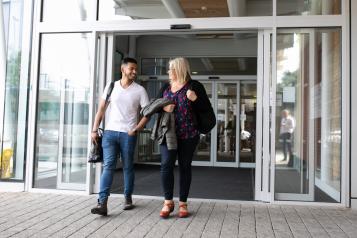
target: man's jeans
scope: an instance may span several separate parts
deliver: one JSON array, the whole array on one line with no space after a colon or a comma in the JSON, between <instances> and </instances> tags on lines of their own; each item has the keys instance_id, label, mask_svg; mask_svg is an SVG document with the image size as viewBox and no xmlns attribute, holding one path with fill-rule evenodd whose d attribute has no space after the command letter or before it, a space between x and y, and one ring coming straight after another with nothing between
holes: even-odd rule
<instances>
[{"instance_id":1,"label":"man's jeans","mask_svg":"<svg viewBox=\"0 0 357 238\"><path fill-rule=\"evenodd\" d=\"M111 131L107 130L104 132L102 144L103 148L103 154L104 156L103 161L103 169L100 182L99 202L103 202L110 194L110 191L113 179L114 171L116 167L118 155L119 153L121 158L123 166L124 180L124 194L126 198L132 195L134 187L134 161L133 163L136 140L136 136L130 136L124 132Z\"/></svg>"}]
</instances>

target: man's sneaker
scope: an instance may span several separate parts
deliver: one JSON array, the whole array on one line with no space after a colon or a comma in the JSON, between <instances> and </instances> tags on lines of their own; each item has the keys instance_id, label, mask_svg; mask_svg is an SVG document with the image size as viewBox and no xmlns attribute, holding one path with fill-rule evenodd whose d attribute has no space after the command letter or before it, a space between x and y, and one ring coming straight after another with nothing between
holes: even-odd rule
<instances>
[{"instance_id":1,"label":"man's sneaker","mask_svg":"<svg viewBox=\"0 0 357 238\"><path fill-rule=\"evenodd\" d=\"M123 205L123 210L129 210L134 208L134 206L132 202L132 198L131 196L129 197L125 197L125 201Z\"/></svg>"},{"instance_id":2,"label":"man's sneaker","mask_svg":"<svg viewBox=\"0 0 357 238\"><path fill-rule=\"evenodd\" d=\"M101 203L100 204L99 200L98 198L98 202L96 207L91 209L91 213L94 214L102 215L103 216L107 216L107 203L108 199L106 199Z\"/></svg>"}]
</instances>

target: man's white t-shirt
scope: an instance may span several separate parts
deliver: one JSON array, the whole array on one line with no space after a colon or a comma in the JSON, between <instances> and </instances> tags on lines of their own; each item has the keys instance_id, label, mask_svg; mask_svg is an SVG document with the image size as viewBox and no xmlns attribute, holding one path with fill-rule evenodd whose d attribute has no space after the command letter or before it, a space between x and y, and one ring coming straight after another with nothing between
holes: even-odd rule
<instances>
[{"instance_id":1,"label":"man's white t-shirt","mask_svg":"<svg viewBox=\"0 0 357 238\"><path fill-rule=\"evenodd\" d=\"M123 132L128 132L133 129L137 125L138 121L138 110L143 107L147 105L149 102L148 96L146 90L140 85L134 82L133 82L125 89L121 86L120 80L115 82L113 90L109 99L109 104L106 110L105 119L105 130L109 130ZM102 98L102 99L106 100L107 93L110 83L106 85Z\"/></svg>"},{"instance_id":2,"label":"man's white t-shirt","mask_svg":"<svg viewBox=\"0 0 357 238\"><path fill-rule=\"evenodd\" d=\"M280 130L280 134L289 133L293 133L293 132L295 128L295 121L293 117L289 115L289 116L285 117L287 118L282 118L281 121Z\"/></svg>"}]
</instances>

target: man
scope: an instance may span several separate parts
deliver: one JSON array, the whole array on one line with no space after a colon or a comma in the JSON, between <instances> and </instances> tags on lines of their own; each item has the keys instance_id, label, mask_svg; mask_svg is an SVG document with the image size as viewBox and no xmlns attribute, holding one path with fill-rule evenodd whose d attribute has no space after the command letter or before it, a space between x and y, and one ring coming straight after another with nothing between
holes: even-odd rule
<instances>
[{"instance_id":1,"label":"man","mask_svg":"<svg viewBox=\"0 0 357 238\"><path fill-rule=\"evenodd\" d=\"M281 138L283 144L283 148L284 160L288 159L287 158L287 149L289 153L289 159L288 166L292 166L293 164L293 156L291 144L292 140L292 135L295 128L295 121L293 117L291 116L289 111L285 109L285 110L282 111L281 115L282 117L280 127L280 140Z\"/></svg>"},{"instance_id":2,"label":"man","mask_svg":"<svg viewBox=\"0 0 357 238\"><path fill-rule=\"evenodd\" d=\"M100 180L100 187L98 203L96 207L91 209L91 213L107 216L107 203L112 183L114 171L117 163L117 158L119 153L123 163L124 185L124 190L125 202L123 206L123 210L133 209L132 195L134 187L134 164L133 160L136 142L136 133L143 128L148 119L143 117L138 124L138 110L149 103L148 95L143 87L134 82L137 75L137 61L132 58L124 58L121 66L122 78L114 83L114 87L109 99L106 103L107 92L110 84L107 85L100 101L98 110L96 114L91 136L95 144L98 137L98 128L105 114L105 129L102 142L103 150L103 171Z\"/></svg>"}]
</instances>

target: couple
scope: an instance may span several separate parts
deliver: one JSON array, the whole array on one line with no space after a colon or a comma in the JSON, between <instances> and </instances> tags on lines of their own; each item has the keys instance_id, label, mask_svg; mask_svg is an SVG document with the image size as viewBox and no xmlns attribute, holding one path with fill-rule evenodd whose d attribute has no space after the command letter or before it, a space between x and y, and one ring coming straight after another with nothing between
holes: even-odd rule
<instances>
[{"instance_id":1,"label":"couple","mask_svg":"<svg viewBox=\"0 0 357 238\"><path fill-rule=\"evenodd\" d=\"M149 117L142 117L139 123L137 118L139 107L144 108L150 104L145 89L134 81L137 74L137 63L135 59L129 58L124 58L121 66L122 78L114 84L114 88L108 104L105 100L109 84L105 88L95 119L91 137L95 143L98 137L98 128L105 114L107 118L102 143L104 154L103 171L100 180L100 192L97 206L90 211L94 214L107 216L107 204L118 154L120 154L123 162L125 203L123 210L133 209L132 195L134 186L134 154L136 142L136 135L145 125L149 121ZM175 58L169 62L169 74L170 84L163 86L158 97L170 100L171 104L162 107L161 113L173 113L177 143L177 148L173 149L166 143L166 139L160 140L161 164L161 177L165 200L160 214L161 218L167 218L174 209L173 193L174 181L174 167L177 155L179 164L180 182L179 217L188 217L187 199L191 182L191 165L193 155L199 140L199 133L194 118L195 110L202 110L208 107L209 100L202 84L189 78L190 67L187 60L183 58Z\"/></svg>"}]
</instances>

